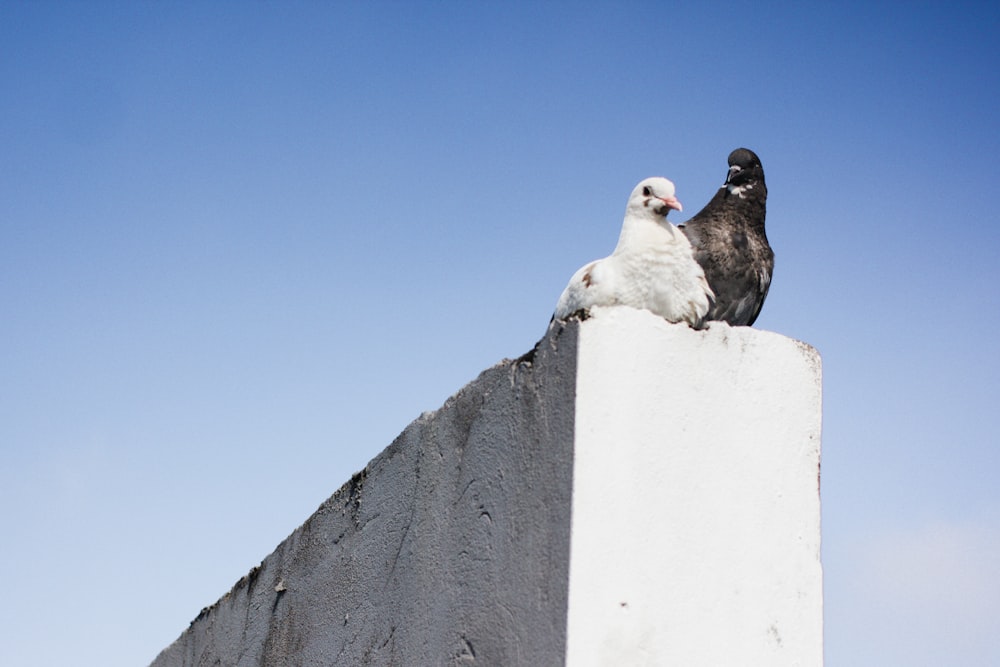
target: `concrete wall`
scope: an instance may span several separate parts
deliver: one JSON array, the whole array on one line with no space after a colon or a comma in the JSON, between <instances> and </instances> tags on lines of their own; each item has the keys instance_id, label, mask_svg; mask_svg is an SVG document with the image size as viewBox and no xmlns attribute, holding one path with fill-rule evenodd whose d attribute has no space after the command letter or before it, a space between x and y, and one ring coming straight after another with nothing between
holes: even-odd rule
<instances>
[{"instance_id":1,"label":"concrete wall","mask_svg":"<svg viewBox=\"0 0 1000 667\"><path fill-rule=\"evenodd\" d=\"M531 354L490 368L433 413L424 414L221 599L198 616L187 630L152 663L156 667L215 665L456 665L725 664L820 665L822 658L818 475L820 411L819 356L809 347L771 333L718 325L700 333L640 311L619 308L599 311L585 322L554 326Z\"/></svg>"},{"instance_id":2,"label":"concrete wall","mask_svg":"<svg viewBox=\"0 0 1000 667\"><path fill-rule=\"evenodd\" d=\"M772 333L718 324L701 333L646 317L643 312L620 308L601 312L581 327L578 344L576 424L568 624L569 665L818 665L822 663L822 575L820 561L819 467L821 395L819 355L810 347Z\"/></svg>"}]
</instances>

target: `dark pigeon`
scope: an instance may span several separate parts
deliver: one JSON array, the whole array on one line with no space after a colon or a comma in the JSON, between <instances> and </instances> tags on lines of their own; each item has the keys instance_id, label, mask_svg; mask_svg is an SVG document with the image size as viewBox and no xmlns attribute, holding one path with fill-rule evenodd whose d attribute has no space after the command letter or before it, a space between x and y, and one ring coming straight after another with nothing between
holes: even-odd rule
<instances>
[{"instance_id":1,"label":"dark pigeon","mask_svg":"<svg viewBox=\"0 0 1000 667\"><path fill-rule=\"evenodd\" d=\"M715 301L705 320L726 321L732 325L752 325L758 316L769 289L774 263L774 256L765 235L765 221L767 192L762 165L757 155L748 149L738 148L728 156L729 170L726 181L709 203L695 216L680 226L693 246L695 260L702 266L709 284L715 294Z\"/></svg>"}]
</instances>

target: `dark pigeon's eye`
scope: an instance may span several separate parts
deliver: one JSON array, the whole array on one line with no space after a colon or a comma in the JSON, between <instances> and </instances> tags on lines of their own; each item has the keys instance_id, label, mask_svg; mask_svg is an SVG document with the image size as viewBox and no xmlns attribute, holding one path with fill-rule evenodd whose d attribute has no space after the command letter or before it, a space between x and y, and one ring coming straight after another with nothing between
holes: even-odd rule
<instances>
[{"instance_id":1,"label":"dark pigeon's eye","mask_svg":"<svg viewBox=\"0 0 1000 667\"><path fill-rule=\"evenodd\" d=\"M644 196L649 196L651 195L651 191L649 187L650 186L644 186L642 191Z\"/></svg>"}]
</instances>

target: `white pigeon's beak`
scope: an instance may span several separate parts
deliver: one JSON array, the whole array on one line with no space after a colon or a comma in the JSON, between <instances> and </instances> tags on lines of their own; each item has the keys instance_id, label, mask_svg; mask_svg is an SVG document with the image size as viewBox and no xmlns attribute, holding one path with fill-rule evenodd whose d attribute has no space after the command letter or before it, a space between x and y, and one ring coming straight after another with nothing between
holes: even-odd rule
<instances>
[{"instance_id":1,"label":"white pigeon's beak","mask_svg":"<svg viewBox=\"0 0 1000 667\"><path fill-rule=\"evenodd\" d=\"M670 196L672 197L660 197L659 199L664 202L664 203L668 209L673 209L681 212L683 209L682 205L676 197Z\"/></svg>"}]
</instances>

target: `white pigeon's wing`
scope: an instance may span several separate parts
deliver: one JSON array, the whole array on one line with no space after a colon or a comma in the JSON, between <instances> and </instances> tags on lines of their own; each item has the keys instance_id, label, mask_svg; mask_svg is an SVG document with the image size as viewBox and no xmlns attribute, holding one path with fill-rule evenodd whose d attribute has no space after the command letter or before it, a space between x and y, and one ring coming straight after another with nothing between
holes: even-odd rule
<instances>
[{"instance_id":1,"label":"white pigeon's wing","mask_svg":"<svg viewBox=\"0 0 1000 667\"><path fill-rule=\"evenodd\" d=\"M587 309L595 305L611 305L606 303L613 292L610 285L611 277L605 260L597 260L582 267L573 275L558 301L554 315L556 319L565 319L574 313L582 309Z\"/></svg>"}]
</instances>

